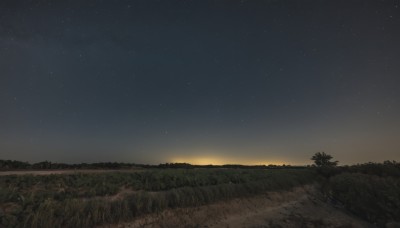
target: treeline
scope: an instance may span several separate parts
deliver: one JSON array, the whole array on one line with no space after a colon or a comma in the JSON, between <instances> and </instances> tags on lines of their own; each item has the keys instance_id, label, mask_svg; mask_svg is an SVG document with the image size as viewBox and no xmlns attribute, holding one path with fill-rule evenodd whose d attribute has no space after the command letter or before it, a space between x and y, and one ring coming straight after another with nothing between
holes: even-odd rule
<instances>
[{"instance_id":1,"label":"treeline","mask_svg":"<svg viewBox=\"0 0 400 228\"><path fill-rule=\"evenodd\" d=\"M152 167L149 165L138 164L128 163L109 162L91 163L70 164L62 163L54 163L49 161L45 161L31 164L31 163L12 160L0 160L0 171L13 170L43 170L66 169L126 169L139 168L143 168Z\"/></svg>"},{"instance_id":2,"label":"treeline","mask_svg":"<svg viewBox=\"0 0 400 228\"><path fill-rule=\"evenodd\" d=\"M340 167L340 168L342 172L359 173L371 175L375 175L381 177L386 177L390 176L395 177L400 177L400 163L395 161L385 161L382 163L375 163L371 162L367 163L354 165L350 166L346 166Z\"/></svg>"},{"instance_id":3,"label":"treeline","mask_svg":"<svg viewBox=\"0 0 400 228\"><path fill-rule=\"evenodd\" d=\"M140 164L130 163L107 162L93 163L68 164L64 163L54 163L49 161L45 161L31 164L31 163L12 160L0 160L0 171L15 170L45 170L68 169L122 169L145 168L210 168L229 168L252 169L279 169L283 168L298 169L302 169L306 168L306 166L274 165L241 165L237 164L217 165L194 165L187 163L165 163L157 165Z\"/></svg>"},{"instance_id":4,"label":"treeline","mask_svg":"<svg viewBox=\"0 0 400 228\"><path fill-rule=\"evenodd\" d=\"M215 165L194 165L187 163L163 163L165 164L160 164L155 167L160 168L227 168L248 169L279 169L283 168L288 169L286 168L299 169L303 169L308 167L306 166L298 166L284 165L286 164L280 165L245 165L235 164Z\"/></svg>"}]
</instances>

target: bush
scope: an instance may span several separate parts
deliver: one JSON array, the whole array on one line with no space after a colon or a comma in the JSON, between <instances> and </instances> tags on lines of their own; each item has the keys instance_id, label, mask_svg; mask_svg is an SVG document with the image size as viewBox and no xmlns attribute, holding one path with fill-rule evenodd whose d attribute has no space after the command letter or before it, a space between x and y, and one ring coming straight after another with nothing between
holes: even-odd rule
<instances>
[{"instance_id":1,"label":"bush","mask_svg":"<svg viewBox=\"0 0 400 228\"><path fill-rule=\"evenodd\" d=\"M392 177L382 177L357 173L345 173L332 177L329 183L329 194L335 199L344 204L345 207L355 214L369 221L377 224L383 227L387 222L394 221L400 222L400 179Z\"/></svg>"}]
</instances>

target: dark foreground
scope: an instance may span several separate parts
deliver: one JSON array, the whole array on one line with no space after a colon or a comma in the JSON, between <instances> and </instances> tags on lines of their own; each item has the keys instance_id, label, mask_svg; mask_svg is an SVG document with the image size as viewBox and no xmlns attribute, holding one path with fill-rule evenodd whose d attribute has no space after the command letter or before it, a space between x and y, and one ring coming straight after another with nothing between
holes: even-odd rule
<instances>
[{"instance_id":1,"label":"dark foreground","mask_svg":"<svg viewBox=\"0 0 400 228\"><path fill-rule=\"evenodd\" d=\"M0 227L121 227L199 227L322 227L364 227L373 226L384 227L395 226L400 217L400 170L397 163L389 164L368 164L370 166L292 169L147 169L140 171L79 172L44 175L0 175Z\"/></svg>"}]
</instances>

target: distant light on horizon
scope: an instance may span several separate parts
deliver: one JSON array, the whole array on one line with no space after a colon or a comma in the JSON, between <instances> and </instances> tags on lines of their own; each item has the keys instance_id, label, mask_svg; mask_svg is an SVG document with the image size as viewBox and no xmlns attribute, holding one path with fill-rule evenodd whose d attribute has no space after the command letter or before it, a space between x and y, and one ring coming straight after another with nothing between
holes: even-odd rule
<instances>
[{"instance_id":1,"label":"distant light on horizon","mask_svg":"<svg viewBox=\"0 0 400 228\"><path fill-rule=\"evenodd\" d=\"M295 164L281 160L266 159L254 160L247 158L248 159L242 158L229 157L207 156L203 156L199 155L193 156L186 156L182 155L184 156L179 156L168 159L168 163L188 163L194 165L226 165L230 164L241 165L293 165L305 165L303 164Z\"/></svg>"}]
</instances>

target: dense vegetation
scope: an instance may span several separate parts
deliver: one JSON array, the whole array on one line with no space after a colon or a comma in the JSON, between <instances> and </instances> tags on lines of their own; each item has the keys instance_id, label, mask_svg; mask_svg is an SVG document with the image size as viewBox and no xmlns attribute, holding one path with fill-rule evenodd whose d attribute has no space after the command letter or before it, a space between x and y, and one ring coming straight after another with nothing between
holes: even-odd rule
<instances>
[{"instance_id":1,"label":"dense vegetation","mask_svg":"<svg viewBox=\"0 0 400 228\"><path fill-rule=\"evenodd\" d=\"M321 167L317 170L322 176L326 178L323 182L323 190L333 201L342 205L351 212L364 219L381 227L385 227L388 222L400 222L400 163L388 161L382 163L370 163L339 167L334 168L330 167Z\"/></svg>"},{"instance_id":2,"label":"dense vegetation","mask_svg":"<svg viewBox=\"0 0 400 228\"><path fill-rule=\"evenodd\" d=\"M380 226L384 227L387 222L399 221L400 217L400 179L391 177L381 177L374 175L369 175L358 173L344 173L332 177L329 184L330 193L332 197L340 202L348 209L355 214L367 220Z\"/></svg>"},{"instance_id":3,"label":"dense vegetation","mask_svg":"<svg viewBox=\"0 0 400 228\"><path fill-rule=\"evenodd\" d=\"M0 225L7 227L88 227L106 223L115 223L129 220L144 213L156 212L169 208L203 205L215 201L257 194L270 190L284 190L310 183L315 179L313 170L304 169L300 170L280 169L276 170L246 169L158 169L136 172L123 172L92 174L80 174L37 176L28 175L22 176L0 176ZM114 198L107 197L115 194L122 189L130 189L129 194Z\"/></svg>"}]
</instances>

